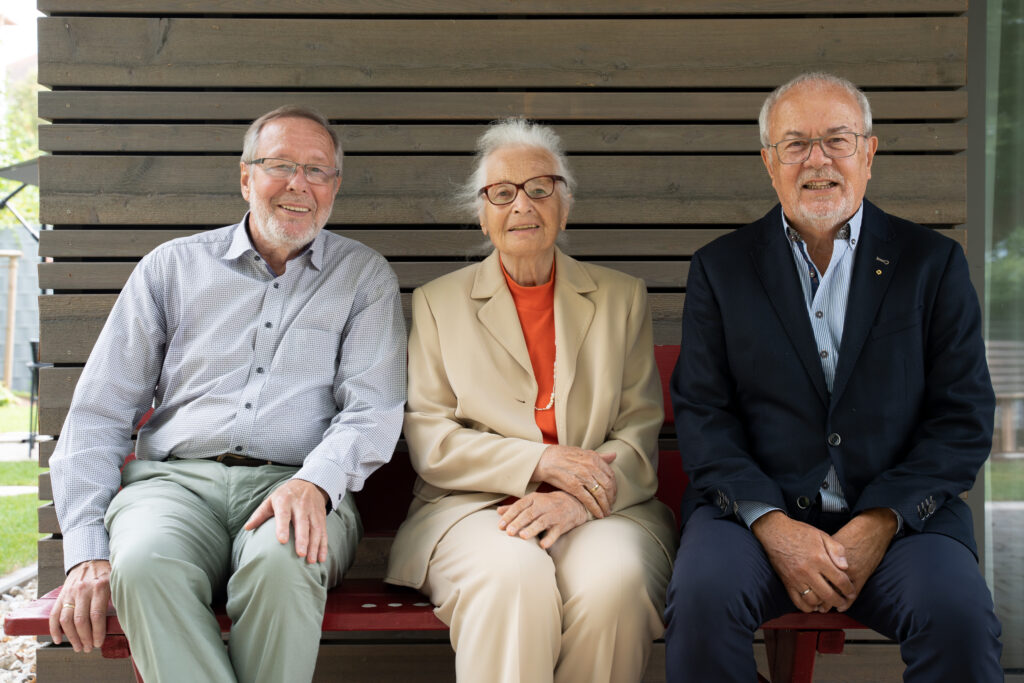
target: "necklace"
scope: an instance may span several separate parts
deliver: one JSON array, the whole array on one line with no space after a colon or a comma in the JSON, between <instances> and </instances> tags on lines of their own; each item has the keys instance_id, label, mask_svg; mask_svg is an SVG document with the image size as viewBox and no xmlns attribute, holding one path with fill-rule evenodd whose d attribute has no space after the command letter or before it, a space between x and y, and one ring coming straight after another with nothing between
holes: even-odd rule
<instances>
[{"instance_id":1,"label":"necklace","mask_svg":"<svg viewBox=\"0 0 1024 683\"><path fill-rule=\"evenodd\" d=\"M546 406L540 407L535 406L535 411L545 411L550 409L553 407L555 398L555 380L557 376L557 361L553 363L552 389L549 400Z\"/></svg>"}]
</instances>

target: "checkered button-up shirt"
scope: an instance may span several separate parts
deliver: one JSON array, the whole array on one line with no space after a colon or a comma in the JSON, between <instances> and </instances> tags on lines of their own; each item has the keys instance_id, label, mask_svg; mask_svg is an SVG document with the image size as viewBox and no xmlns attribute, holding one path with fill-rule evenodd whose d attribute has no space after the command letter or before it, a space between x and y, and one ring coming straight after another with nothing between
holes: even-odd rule
<instances>
[{"instance_id":1,"label":"checkered button-up shirt","mask_svg":"<svg viewBox=\"0 0 1024 683\"><path fill-rule=\"evenodd\" d=\"M322 231L305 251L288 262L285 272L275 277L252 246L246 228L248 216L239 224L168 242L143 258L120 294L79 381L51 466L54 497L64 541L65 567L109 556L103 516L120 483L119 468L134 448L139 459L202 458L229 452L298 467L295 477L317 484L336 506L347 492L361 489L366 478L390 458L401 427L404 405L406 336L396 277L382 256L355 241ZM152 404L155 411L140 433L136 446L131 440L132 427Z\"/></svg>"}]
</instances>

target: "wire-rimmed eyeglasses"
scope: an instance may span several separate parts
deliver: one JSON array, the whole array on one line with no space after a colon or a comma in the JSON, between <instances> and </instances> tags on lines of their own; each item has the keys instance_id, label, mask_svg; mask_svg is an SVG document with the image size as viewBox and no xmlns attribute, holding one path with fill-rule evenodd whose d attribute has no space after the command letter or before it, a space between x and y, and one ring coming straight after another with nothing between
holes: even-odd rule
<instances>
[{"instance_id":1,"label":"wire-rimmed eyeglasses","mask_svg":"<svg viewBox=\"0 0 1024 683\"><path fill-rule=\"evenodd\" d=\"M813 138L789 138L767 146L774 148L779 161L783 164L797 164L804 163L810 156L814 144L818 143L824 155L833 159L846 158L852 156L856 153L858 145L858 137L869 137L866 135L854 132L841 132Z\"/></svg>"},{"instance_id":2,"label":"wire-rimmed eyeglasses","mask_svg":"<svg viewBox=\"0 0 1024 683\"><path fill-rule=\"evenodd\" d=\"M340 170L334 167L316 164L301 164L289 160L277 158L258 158L245 163L258 166L270 177L278 179L289 179L293 177L297 168L301 167L308 183L320 185L328 184L340 175Z\"/></svg>"},{"instance_id":3,"label":"wire-rimmed eyeglasses","mask_svg":"<svg viewBox=\"0 0 1024 683\"><path fill-rule=\"evenodd\" d=\"M479 194L484 195L491 204L501 206L512 203L518 194L519 190L523 190L528 198L535 200L547 198L553 194L555 187L556 181L565 182L565 178L559 175L541 175L526 180L522 183L502 182L487 185L479 190Z\"/></svg>"}]
</instances>

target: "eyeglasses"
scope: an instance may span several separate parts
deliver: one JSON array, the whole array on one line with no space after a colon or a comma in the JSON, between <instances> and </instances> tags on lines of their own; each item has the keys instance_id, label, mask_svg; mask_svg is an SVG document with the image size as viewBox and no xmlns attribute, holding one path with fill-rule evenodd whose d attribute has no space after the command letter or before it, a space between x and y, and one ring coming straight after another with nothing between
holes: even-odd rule
<instances>
[{"instance_id":1,"label":"eyeglasses","mask_svg":"<svg viewBox=\"0 0 1024 683\"><path fill-rule=\"evenodd\" d=\"M501 206L512 203L518 194L519 190L523 190L528 198L536 200L547 198L553 194L556 181L565 182L565 178L558 175L543 175L528 179L522 183L502 182L485 186L479 190L479 194L485 195L488 201L494 205Z\"/></svg>"},{"instance_id":2,"label":"eyeglasses","mask_svg":"<svg viewBox=\"0 0 1024 683\"><path fill-rule=\"evenodd\" d=\"M775 149L779 161L783 164L800 164L805 162L809 157L815 143L819 144L825 156L833 159L846 158L856 154L859 137L868 137L863 134L852 132L842 132L814 138L794 138L786 139L769 146Z\"/></svg>"},{"instance_id":3,"label":"eyeglasses","mask_svg":"<svg viewBox=\"0 0 1024 683\"><path fill-rule=\"evenodd\" d=\"M323 185L331 182L340 175L340 170L334 167L315 164L302 164L284 159L276 158L259 158L245 163L259 166L268 176L278 179L289 179L293 177L297 169L301 166L306 179L310 184Z\"/></svg>"}]
</instances>

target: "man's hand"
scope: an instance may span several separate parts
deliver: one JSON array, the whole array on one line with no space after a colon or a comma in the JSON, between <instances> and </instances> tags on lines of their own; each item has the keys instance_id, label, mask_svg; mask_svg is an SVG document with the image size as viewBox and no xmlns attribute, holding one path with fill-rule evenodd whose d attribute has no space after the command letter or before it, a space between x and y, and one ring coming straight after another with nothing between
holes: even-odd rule
<instances>
[{"instance_id":1,"label":"man's hand","mask_svg":"<svg viewBox=\"0 0 1024 683\"><path fill-rule=\"evenodd\" d=\"M90 652L93 647L100 647L105 637L106 618L110 594L110 562L105 560L90 560L76 565L68 574L58 598L49 615L49 629L53 642L60 645L64 634L76 652Z\"/></svg>"},{"instance_id":2,"label":"man's hand","mask_svg":"<svg viewBox=\"0 0 1024 683\"><path fill-rule=\"evenodd\" d=\"M874 572L888 548L898 528L898 522L894 512L886 508L872 508L857 515L832 536L833 540L841 544L846 550L846 557L849 565L847 573L854 586L855 593L859 593L865 582Z\"/></svg>"},{"instance_id":3,"label":"man's hand","mask_svg":"<svg viewBox=\"0 0 1024 683\"><path fill-rule=\"evenodd\" d=\"M791 519L782 512L777 510L768 513L754 522L751 529L764 548L773 567L785 586L794 605L803 612L825 612L834 607L840 611L846 610L856 597L856 589L847 572L849 565L843 544L812 526Z\"/></svg>"},{"instance_id":4,"label":"man's hand","mask_svg":"<svg viewBox=\"0 0 1024 683\"><path fill-rule=\"evenodd\" d=\"M499 529L504 529L508 535L528 539L544 533L539 545L546 550L550 548L562 534L566 533L587 521L586 510L579 500L561 490L547 493L531 493L512 504L498 507L497 511L500 516Z\"/></svg>"},{"instance_id":5,"label":"man's hand","mask_svg":"<svg viewBox=\"0 0 1024 683\"><path fill-rule=\"evenodd\" d=\"M276 536L280 543L285 544L289 539L289 523L295 528L295 548L298 556L305 557L308 563L323 562L327 560L328 540L326 524L326 506L329 500L327 493L311 482L298 479L291 479L273 491L252 514L244 526L245 530L254 530L273 516L276 520Z\"/></svg>"},{"instance_id":6,"label":"man's hand","mask_svg":"<svg viewBox=\"0 0 1024 683\"><path fill-rule=\"evenodd\" d=\"M613 453L600 453L596 451L561 445L549 445L543 452L531 478L535 482L544 482L575 497L595 518L602 518L610 514L617 492L617 485L614 472L609 465L617 455Z\"/></svg>"}]
</instances>

